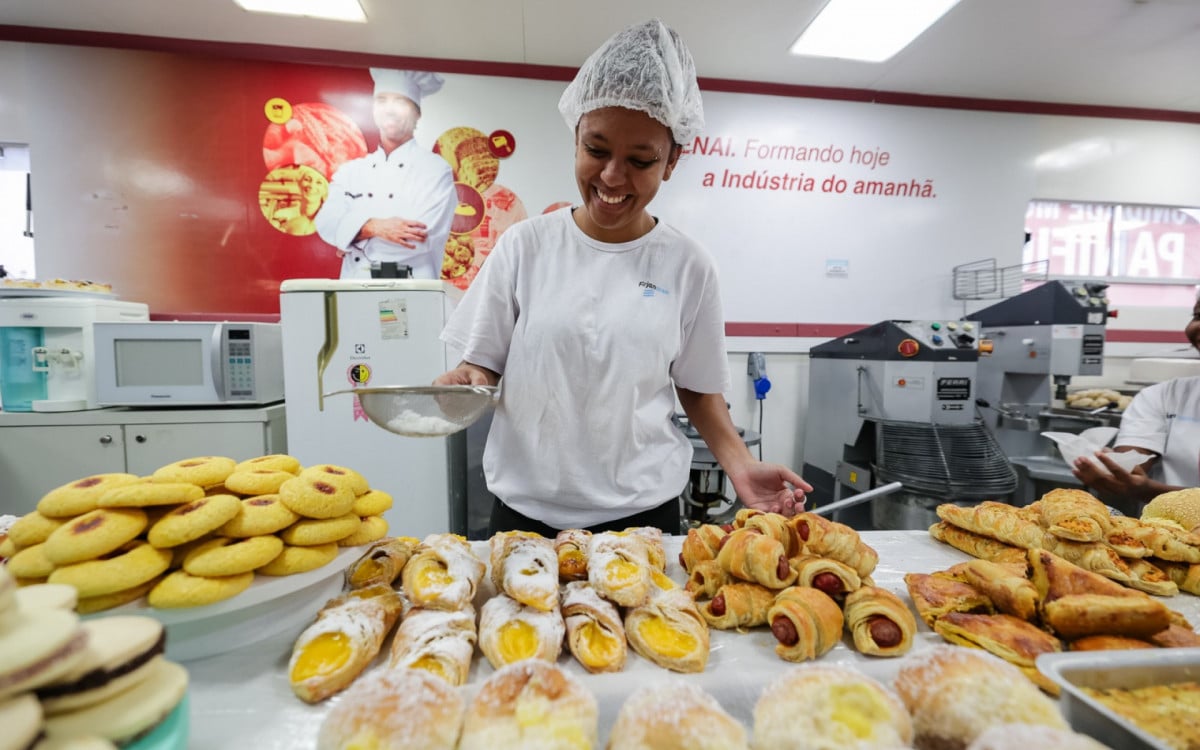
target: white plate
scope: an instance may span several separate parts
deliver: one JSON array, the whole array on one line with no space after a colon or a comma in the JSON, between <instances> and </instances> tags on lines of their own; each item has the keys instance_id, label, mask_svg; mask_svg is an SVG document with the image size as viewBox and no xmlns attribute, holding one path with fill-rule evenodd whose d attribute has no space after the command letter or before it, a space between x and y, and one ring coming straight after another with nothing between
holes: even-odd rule
<instances>
[{"instance_id":1,"label":"white plate","mask_svg":"<svg viewBox=\"0 0 1200 750\"><path fill-rule=\"evenodd\" d=\"M11 287L0 285L0 298L43 297L103 298L108 299L114 299L118 296L110 292L105 292L86 290L78 290L54 288L39 288Z\"/></svg>"},{"instance_id":2,"label":"white plate","mask_svg":"<svg viewBox=\"0 0 1200 750\"><path fill-rule=\"evenodd\" d=\"M344 570L366 551L365 546L343 548L334 560L322 567L306 573L281 577L258 575L248 589L235 597L211 605L174 609L157 609L149 606L144 599L89 615L84 618L136 614L151 617L163 623L167 632L166 656L176 661L189 661L218 654L265 639L310 620L326 601L342 591Z\"/></svg>"}]
</instances>

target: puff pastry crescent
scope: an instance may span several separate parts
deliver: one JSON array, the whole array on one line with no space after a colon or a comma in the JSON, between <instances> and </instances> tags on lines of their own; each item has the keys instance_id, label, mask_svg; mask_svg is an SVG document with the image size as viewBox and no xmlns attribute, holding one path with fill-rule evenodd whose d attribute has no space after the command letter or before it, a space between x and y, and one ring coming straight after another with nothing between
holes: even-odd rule
<instances>
[{"instance_id":1,"label":"puff pastry crescent","mask_svg":"<svg viewBox=\"0 0 1200 750\"><path fill-rule=\"evenodd\" d=\"M844 605L845 626L851 633L856 650L866 655L891 657L903 655L911 648L917 627L914 615L901 599L888 590L872 586L863 586L847 596Z\"/></svg>"},{"instance_id":2,"label":"puff pastry crescent","mask_svg":"<svg viewBox=\"0 0 1200 750\"><path fill-rule=\"evenodd\" d=\"M646 604L630 609L626 615L625 630L629 645L641 656L664 668L679 672L702 672L706 666L709 654L709 629L690 594L679 588L659 593Z\"/></svg>"},{"instance_id":3,"label":"puff pastry crescent","mask_svg":"<svg viewBox=\"0 0 1200 750\"><path fill-rule=\"evenodd\" d=\"M538 659L551 662L556 661L560 655L565 632L565 624L560 610L542 611L522 604L504 594L498 594L487 600L481 609L479 628L479 646L491 665L496 669L525 659Z\"/></svg>"},{"instance_id":4,"label":"puff pastry crescent","mask_svg":"<svg viewBox=\"0 0 1200 750\"><path fill-rule=\"evenodd\" d=\"M568 648L577 661L588 671L594 673L619 671L623 669L627 653L627 643L623 622L615 606L602 598L584 580L568 583L564 592L562 611L566 627Z\"/></svg>"},{"instance_id":5,"label":"puff pastry crescent","mask_svg":"<svg viewBox=\"0 0 1200 750\"><path fill-rule=\"evenodd\" d=\"M780 591L768 613L768 619L777 642L775 649L777 654L786 661L799 662L814 659L829 651L840 641L844 620L843 613L834 600L817 589L796 586Z\"/></svg>"},{"instance_id":6,"label":"puff pastry crescent","mask_svg":"<svg viewBox=\"0 0 1200 750\"><path fill-rule=\"evenodd\" d=\"M406 615L394 635L391 647L389 666L393 668L422 669L441 678L451 685L458 686L466 683L476 642L475 613L472 607L461 610L412 609Z\"/></svg>"},{"instance_id":7,"label":"puff pastry crescent","mask_svg":"<svg viewBox=\"0 0 1200 750\"><path fill-rule=\"evenodd\" d=\"M475 556L465 538L450 534L434 534L426 537L414 552L412 557L404 567L402 579L405 594L414 606L435 609L462 609L473 600L478 585L486 568L486 564Z\"/></svg>"}]
</instances>

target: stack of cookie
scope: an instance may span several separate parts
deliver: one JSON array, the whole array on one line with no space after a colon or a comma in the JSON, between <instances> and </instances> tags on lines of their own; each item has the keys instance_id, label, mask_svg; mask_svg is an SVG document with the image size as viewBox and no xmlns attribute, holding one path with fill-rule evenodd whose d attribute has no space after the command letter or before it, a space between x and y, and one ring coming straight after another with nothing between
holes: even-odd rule
<instances>
[{"instance_id":1,"label":"stack of cookie","mask_svg":"<svg viewBox=\"0 0 1200 750\"><path fill-rule=\"evenodd\" d=\"M17 589L7 571L0 566L0 728L0 745L7 747L33 747L40 736L57 743L89 741L87 747L112 747L126 744L151 733L186 736L187 709L183 702L189 679L184 667L164 659L165 637L164 627L153 618L133 616L108 617L82 623L72 610L77 599L73 587L59 584L40 584Z\"/></svg>"},{"instance_id":2,"label":"stack of cookie","mask_svg":"<svg viewBox=\"0 0 1200 750\"><path fill-rule=\"evenodd\" d=\"M0 555L11 557L7 566L20 585L44 582L68 584L78 590L78 613L96 612L145 597L153 608L175 608L211 604L241 594L258 575L283 576L311 571L332 562L341 547L360 546L384 537L388 527L381 514L392 506L389 494L371 489L363 476L350 468L325 464L303 468L294 457L278 454L237 462L227 457L209 456L186 459L161 467L146 478L128 474L104 474L87 477L51 490L39 502L36 510L14 522Z\"/></svg>"}]
</instances>

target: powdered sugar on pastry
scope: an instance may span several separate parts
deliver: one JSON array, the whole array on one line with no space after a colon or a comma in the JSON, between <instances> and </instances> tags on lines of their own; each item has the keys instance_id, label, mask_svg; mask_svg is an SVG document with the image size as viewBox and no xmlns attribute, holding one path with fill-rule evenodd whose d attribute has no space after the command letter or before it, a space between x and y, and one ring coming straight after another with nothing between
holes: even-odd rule
<instances>
[{"instance_id":1,"label":"powdered sugar on pastry","mask_svg":"<svg viewBox=\"0 0 1200 750\"><path fill-rule=\"evenodd\" d=\"M551 540L539 536L498 534L491 538L492 579L497 588L523 604L545 611L553 609L558 605L558 560Z\"/></svg>"},{"instance_id":2,"label":"powdered sugar on pastry","mask_svg":"<svg viewBox=\"0 0 1200 750\"><path fill-rule=\"evenodd\" d=\"M377 670L356 682L331 709L320 729L317 740L317 750L338 750L349 747L370 747L382 750L453 750L456 744L465 707L463 699L453 687L423 670Z\"/></svg>"},{"instance_id":3,"label":"powdered sugar on pastry","mask_svg":"<svg viewBox=\"0 0 1200 750\"><path fill-rule=\"evenodd\" d=\"M535 658L553 662L560 656L565 630L565 624L560 610L542 611L523 605L504 594L499 594L486 601L481 610L479 633L480 647L493 667L498 668L525 659Z\"/></svg>"},{"instance_id":4,"label":"powdered sugar on pastry","mask_svg":"<svg viewBox=\"0 0 1200 750\"><path fill-rule=\"evenodd\" d=\"M1054 748L1054 750L1107 750L1107 746L1100 743L1089 737L1069 731L1036 725L1012 723L993 726L981 734L969 745L968 750L1030 750L1034 748Z\"/></svg>"},{"instance_id":5,"label":"powdered sugar on pastry","mask_svg":"<svg viewBox=\"0 0 1200 750\"><path fill-rule=\"evenodd\" d=\"M665 684L646 685L633 693L623 703L610 735L608 750L735 750L748 747L746 729L725 711L714 698L696 685L676 681Z\"/></svg>"}]
</instances>

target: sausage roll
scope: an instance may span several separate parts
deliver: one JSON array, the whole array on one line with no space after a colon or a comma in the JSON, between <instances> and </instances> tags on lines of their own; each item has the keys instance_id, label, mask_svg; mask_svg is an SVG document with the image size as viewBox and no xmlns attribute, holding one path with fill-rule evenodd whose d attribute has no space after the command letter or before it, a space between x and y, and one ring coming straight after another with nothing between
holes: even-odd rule
<instances>
[{"instance_id":1,"label":"sausage roll","mask_svg":"<svg viewBox=\"0 0 1200 750\"><path fill-rule=\"evenodd\" d=\"M346 586L351 589L362 588L378 584L392 585L395 580L400 577L403 569L419 542L415 537L396 537L382 539L372 543L366 552L345 571Z\"/></svg>"},{"instance_id":2,"label":"sausage roll","mask_svg":"<svg viewBox=\"0 0 1200 750\"><path fill-rule=\"evenodd\" d=\"M738 581L714 559L695 564L690 572L684 589L698 599L708 599L713 597L722 586Z\"/></svg>"},{"instance_id":3,"label":"sausage roll","mask_svg":"<svg viewBox=\"0 0 1200 750\"><path fill-rule=\"evenodd\" d=\"M543 611L522 604L504 594L498 594L487 600L481 610L479 629L479 645L492 667L497 669L508 664L527 659L538 659L553 662L560 656L565 630L565 624L560 610Z\"/></svg>"},{"instance_id":4,"label":"sausage roll","mask_svg":"<svg viewBox=\"0 0 1200 750\"><path fill-rule=\"evenodd\" d=\"M664 668L679 672L700 672L704 670L709 654L709 629L690 594L678 589L661 592L644 605L630 609L626 615L625 630L629 645L641 656Z\"/></svg>"},{"instance_id":5,"label":"sausage roll","mask_svg":"<svg viewBox=\"0 0 1200 750\"><path fill-rule=\"evenodd\" d=\"M433 534L426 537L416 549L403 571L402 580L405 594L414 606L435 609L462 609L473 600L478 585L486 568L485 563L474 555L468 543L463 537L450 534Z\"/></svg>"},{"instance_id":6,"label":"sausage roll","mask_svg":"<svg viewBox=\"0 0 1200 750\"><path fill-rule=\"evenodd\" d=\"M345 688L366 668L379 652L385 637L401 613L402 603L400 595L385 584L353 591L331 600L318 612L317 619L300 634L294 644L288 667L289 680L294 693L305 702L316 703Z\"/></svg>"},{"instance_id":7,"label":"sausage roll","mask_svg":"<svg viewBox=\"0 0 1200 750\"><path fill-rule=\"evenodd\" d=\"M689 529L685 538L682 543L680 555L680 563L684 570L690 573L698 564L716 559L722 540L728 532L720 526L711 524L705 524L698 527Z\"/></svg>"},{"instance_id":8,"label":"sausage roll","mask_svg":"<svg viewBox=\"0 0 1200 750\"><path fill-rule=\"evenodd\" d=\"M802 546L798 532L785 516L775 513L757 512L744 520L743 528L755 529L766 535L776 539L783 545L786 555L791 558L801 554Z\"/></svg>"},{"instance_id":9,"label":"sausage roll","mask_svg":"<svg viewBox=\"0 0 1200 750\"><path fill-rule=\"evenodd\" d=\"M600 595L619 605L626 607L639 606L648 600L653 590L650 562L646 543L639 537L618 532L603 532L592 535L589 546L588 581Z\"/></svg>"},{"instance_id":10,"label":"sausage roll","mask_svg":"<svg viewBox=\"0 0 1200 750\"><path fill-rule=\"evenodd\" d=\"M803 552L820 557L833 558L855 569L860 577L868 576L872 573L878 562L878 555L874 549L862 542L857 532L848 526L827 519L813 513L806 512L797 515L790 519L791 524L796 531L803 546Z\"/></svg>"},{"instance_id":11,"label":"sausage roll","mask_svg":"<svg viewBox=\"0 0 1200 750\"><path fill-rule=\"evenodd\" d=\"M790 558L790 564L797 574L795 584L819 589L832 597L840 598L860 587L862 582L857 572L849 566L834 559L805 555Z\"/></svg>"},{"instance_id":12,"label":"sausage roll","mask_svg":"<svg viewBox=\"0 0 1200 750\"><path fill-rule=\"evenodd\" d=\"M527 748L592 748L598 744L598 709L595 697L582 683L553 664L538 660L527 660L500 668L484 682L466 710L458 750L521 750Z\"/></svg>"},{"instance_id":13,"label":"sausage roll","mask_svg":"<svg viewBox=\"0 0 1200 750\"><path fill-rule=\"evenodd\" d=\"M911 648L917 627L915 618L908 606L898 597L888 590L871 586L864 586L847 596L844 605L845 627L851 632L855 649L866 655L892 657L904 654Z\"/></svg>"},{"instance_id":14,"label":"sausage roll","mask_svg":"<svg viewBox=\"0 0 1200 750\"><path fill-rule=\"evenodd\" d=\"M738 630L767 624L767 614L774 601L777 592L755 583L738 582L721 586L711 600L699 605L700 613L712 628L723 630Z\"/></svg>"},{"instance_id":15,"label":"sausage roll","mask_svg":"<svg viewBox=\"0 0 1200 750\"><path fill-rule=\"evenodd\" d=\"M614 605L600 597L586 581L574 581L565 586L562 609L566 630L568 648L577 661L591 673L620 671L624 667L627 651L627 645L624 626L619 613Z\"/></svg>"},{"instance_id":16,"label":"sausage roll","mask_svg":"<svg viewBox=\"0 0 1200 750\"><path fill-rule=\"evenodd\" d=\"M676 681L663 685L644 685L624 700L610 733L607 750L748 750L747 732L741 723L728 714L714 698L699 687L690 683Z\"/></svg>"},{"instance_id":17,"label":"sausage roll","mask_svg":"<svg viewBox=\"0 0 1200 750\"><path fill-rule=\"evenodd\" d=\"M544 537L520 532L501 532L491 536L490 545L491 580L496 588L521 603L543 611L555 609L558 605L559 564L552 542Z\"/></svg>"},{"instance_id":18,"label":"sausage roll","mask_svg":"<svg viewBox=\"0 0 1200 750\"><path fill-rule=\"evenodd\" d=\"M591 532L583 529L567 529L559 531L554 542L554 546L558 562L558 570L560 582L588 580L588 559L587 554L591 536Z\"/></svg>"},{"instance_id":19,"label":"sausage roll","mask_svg":"<svg viewBox=\"0 0 1200 750\"><path fill-rule=\"evenodd\" d=\"M411 609L397 628L391 647L389 666L394 668L421 669L430 672L454 686L464 685L467 680L476 642L475 611L471 606L461 610Z\"/></svg>"},{"instance_id":20,"label":"sausage roll","mask_svg":"<svg viewBox=\"0 0 1200 750\"><path fill-rule=\"evenodd\" d=\"M791 587L779 593L768 612L768 619L777 642L775 650L780 657L788 661L799 662L814 659L828 652L840 641L844 620L843 613L834 600L820 590L806 587Z\"/></svg>"},{"instance_id":21,"label":"sausage roll","mask_svg":"<svg viewBox=\"0 0 1200 750\"><path fill-rule=\"evenodd\" d=\"M777 540L754 529L742 528L730 533L729 537L724 541L716 559L724 569L737 579L758 583L769 588L779 590L791 585L796 577L796 571L791 567L783 545Z\"/></svg>"}]
</instances>

